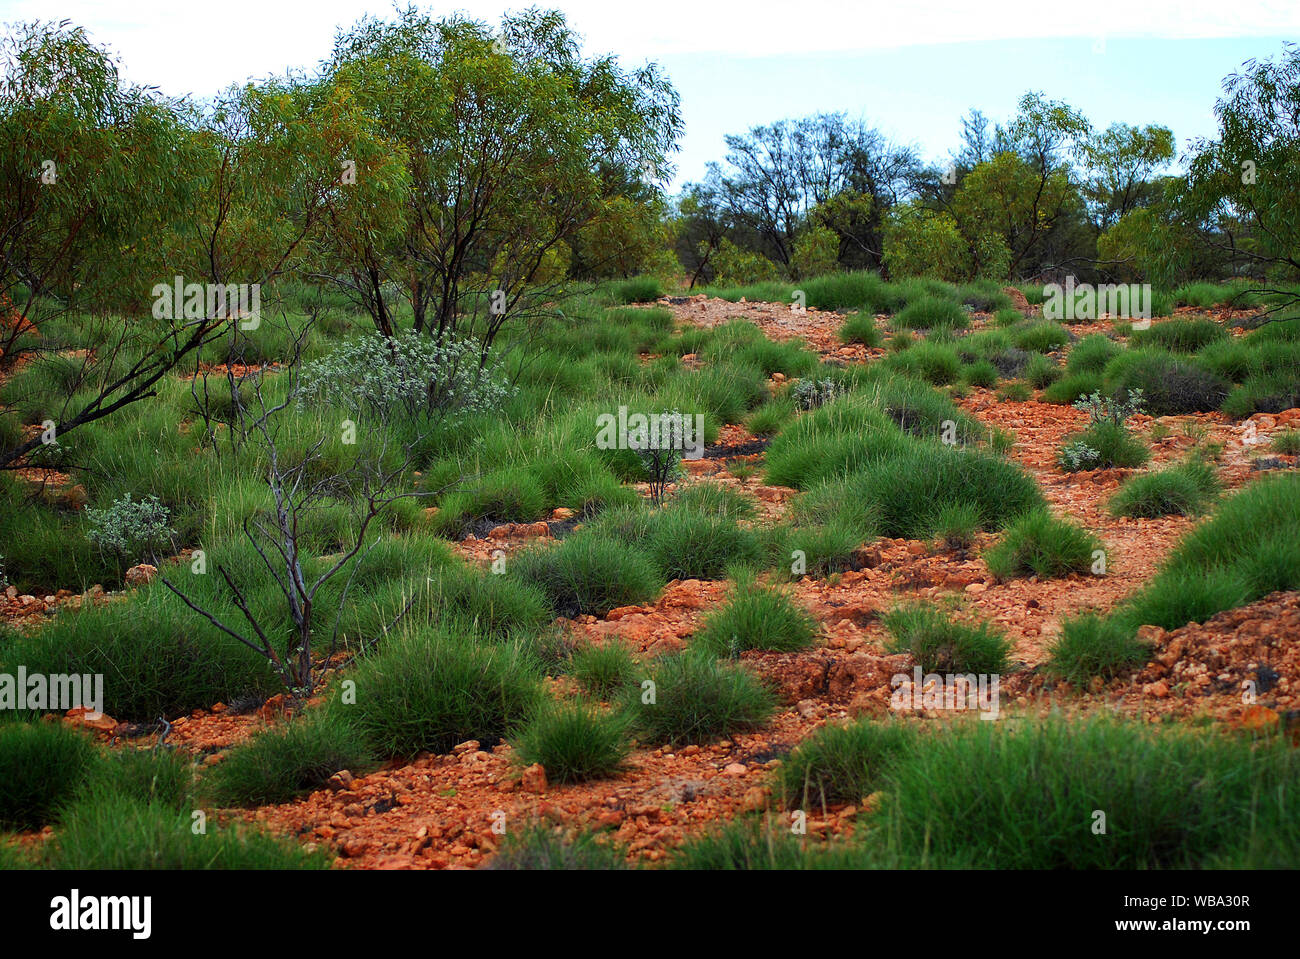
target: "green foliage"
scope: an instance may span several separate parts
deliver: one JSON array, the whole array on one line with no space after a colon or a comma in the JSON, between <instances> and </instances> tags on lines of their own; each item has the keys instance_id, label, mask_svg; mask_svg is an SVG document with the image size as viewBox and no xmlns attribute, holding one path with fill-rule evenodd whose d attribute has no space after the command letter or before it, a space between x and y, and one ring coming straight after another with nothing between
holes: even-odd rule
<instances>
[{"instance_id":1,"label":"green foliage","mask_svg":"<svg viewBox=\"0 0 1300 959\"><path fill-rule=\"evenodd\" d=\"M333 774L345 769L359 773L373 761L369 748L345 710L316 710L259 733L231 750L205 777L205 783L218 803L229 806L266 805L289 802L302 793L324 788Z\"/></svg>"},{"instance_id":2,"label":"green foliage","mask_svg":"<svg viewBox=\"0 0 1300 959\"><path fill-rule=\"evenodd\" d=\"M1148 329L1134 332L1130 339L1130 345L1135 348L1157 347L1179 353L1194 353L1208 345L1228 339L1228 331L1218 323L1207 319L1173 319L1154 324Z\"/></svg>"},{"instance_id":3,"label":"green foliage","mask_svg":"<svg viewBox=\"0 0 1300 959\"><path fill-rule=\"evenodd\" d=\"M652 664L649 678L653 683L653 701L647 701L650 691L642 688L631 688L624 696L624 708L639 738L648 743L663 743L671 745L705 744L730 735L760 727L767 721L775 706L774 695L741 666L719 661L710 655L689 651L658 657Z\"/></svg>"},{"instance_id":4,"label":"green foliage","mask_svg":"<svg viewBox=\"0 0 1300 959\"><path fill-rule=\"evenodd\" d=\"M953 329L963 329L969 324L969 315L957 301L948 298L927 296L910 303L894 316L891 322L895 330L930 330L942 328Z\"/></svg>"},{"instance_id":5,"label":"green foliage","mask_svg":"<svg viewBox=\"0 0 1300 959\"><path fill-rule=\"evenodd\" d=\"M208 869L249 870L328 869L333 857L321 851L308 851L291 840L277 838L258 830L237 827L210 827L204 835L193 833L191 811L171 809L159 803L146 803L121 795L106 795L77 803L67 811L49 849L47 859L49 868L67 870L185 870Z\"/></svg>"},{"instance_id":6,"label":"green foliage","mask_svg":"<svg viewBox=\"0 0 1300 959\"><path fill-rule=\"evenodd\" d=\"M1090 613L1064 620L1061 635L1051 648L1050 657L1044 668L1050 674L1082 688L1096 676L1108 682L1138 669L1146 662L1150 651L1117 621Z\"/></svg>"},{"instance_id":7,"label":"green foliage","mask_svg":"<svg viewBox=\"0 0 1300 959\"><path fill-rule=\"evenodd\" d=\"M956 620L936 606L922 604L896 608L881 618L892 637L886 648L892 653L910 653L924 672L1001 674L1007 670L1011 642L984 622L968 623Z\"/></svg>"},{"instance_id":8,"label":"green foliage","mask_svg":"<svg viewBox=\"0 0 1300 959\"><path fill-rule=\"evenodd\" d=\"M149 496L145 500L133 502L129 493L104 510L88 508L86 512L89 527L86 537L102 551L114 554L119 560L128 565L145 558L156 558L158 552L168 546L175 533L167 524L169 513L156 496Z\"/></svg>"},{"instance_id":9,"label":"green foliage","mask_svg":"<svg viewBox=\"0 0 1300 959\"><path fill-rule=\"evenodd\" d=\"M912 728L898 721L878 722L860 720L846 726L826 725L811 734L784 760L779 769L777 790L786 808L807 810L843 803L856 803L885 785L885 773L901 757L908 755L917 748L917 734Z\"/></svg>"},{"instance_id":10,"label":"green foliage","mask_svg":"<svg viewBox=\"0 0 1300 959\"><path fill-rule=\"evenodd\" d=\"M1002 579L1031 575L1044 579L1091 572L1095 560L1094 553L1102 548L1095 536L1068 520L1055 517L1045 510L1035 510L1024 514L1007 528L1001 540L983 555L990 572Z\"/></svg>"},{"instance_id":11,"label":"green foliage","mask_svg":"<svg viewBox=\"0 0 1300 959\"><path fill-rule=\"evenodd\" d=\"M344 711L382 757L408 758L423 750L444 754L461 742L475 738L488 747L502 740L512 729L529 718L542 700L535 664L514 645L480 643L474 635L454 625L437 628L428 628L389 638L381 651L363 660L352 677L356 683L356 704L331 703L330 708Z\"/></svg>"},{"instance_id":12,"label":"green foliage","mask_svg":"<svg viewBox=\"0 0 1300 959\"><path fill-rule=\"evenodd\" d=\"M590 531L582 531L569 537L556 547L540 545L524 550L510 560L507 576L516 581L537 587L546 595L557 615L572 617L582 614L606 615L613 608L646 602L656 595L663 582L651 558L643 551L609 536Z\"/></svg>"},{"instance_id":13,"label":"green foliage","mask_svg":"<svg viewBox=\"0 0 1300 959\"><path fill-rule=\"evenodd\" d=\"M1044 388L1043 399L1047 402L1065 405L1072 405L1080 398L1099 390L1103 384L1100 374L1090 372L1068 373L1064 376L1056 380Z\"/></svg>"},{"instance_id":14,"label":"green foliage","mask_svg":"<svg viewBox=\"0 0 1300 959\"><path fill-rule=\"evenodd\" d=\"M846 343L856 343L871 348L880 348L883 338L881 333L875 322L874 316L864 312L858 312L847 317L839 332L840 339Z\"/></svg>"},{"instance_id":15,"label":"green foliage","mask_svg":"<svg viewBox=\"0 0 1300 959\"><path fill-rule=\"evenodd\" d=\"M1066 368L1069 374L1101 374L1109 362L1124 349L1104 334L1097 333L1086 336L1073 345L1067 358ZM1090 393L1094 389L1086 389L1084 393ZM1073 402L1072 398L1064 402ZM1052 402L1061 402L1059 399Z\"/></svg>"},{"instance_id":16,"label":"green foliage","mask_svg":"<svg viewBox=\"0 0 1300 959\"><path fill-rule=\"evenodd\" d=\"M591 643L584 644L573 652L569 666L569 673L586 694L602 700L610 700L634 681L636 674L636 665L629 650L625 644L615 639L610 639L599 644Z\"/></svg>"},{"instance_id":17,"label":"green foliage","mask_svg":"<svg viewBox=\"0 0 1300 959\"><path fill-rule=\"evenodd\" d=\"M615 844L587 832L573 833L563 828L539 823L532 823L523 828L509 829L499 851L489 859L484 868L495 870L610 870L627 868L626 853Z\"/></svg>"},{"instance_id":18,"label":"green foliage","mask_svg":"<svg viewBox=\"0 0 1300 959\"><path fill-rule=\"evenodd\" d=\"M1083 431L1067 437L1058 458L1059 465L1067 471L1139 467L1149 459L1149 452L1139 439L1129 432L1123 425L1108 421L1096 423Z\"/></svg>"},{"instance_id":19,"label":"green foliage","mask_svg":"<svg viewBox=\"0 0 1300 959\"><path fill-rule=\"evenodd\" d=\"M1121 398L1139 389L1143 392L1147 412L1154 416L1176 415L1217 410L1228 394L1229 385L1215 375L1160 350L1144 349L1130 349L1112 359L1105 368L1104 381L1107 392Z\"/></svg>"},{"instance_id":20,"label":"green foliage","mask_svg":"<svg viewBox=\"0 0 1300 959\"><path fill-rule=\"evenodd\" d=\"M511 741L517 761L525 765L540 763L545 769L549 783L565 784L609 777L620 771L629 748L625 740L626 720L623 716L607 714L594 707L579 703L575 704L553 704L541 708Z\"/></svg>"},{"instance_id":21,"label":"green foliage","mask_svg":"<svg viewBox=\"0 0 1300 959\"><path fill-rule=\"evenodd\" d=\"M1021 349L1039 353L1048 353L1059 349L1069 343L1070 336L1067 330L1059 324L1048 320L1030 324L1021 329L1013 331L1015 345Z\"/></svg>"},{"instance_id":22,"label":"green foliage","mask_svg":"<svg viewBox=\"0 0 1300 959\"><path fill-rule=\"evenodd\" d=\"M693 640L714 654L736 656L743 651L753 649L788 652L806 648L813 644L816 632L815 621L785 590L764 586L751 580L739 581L725 602L707 615Z\"/></svg>"},{"instance_id":23,"label":"green foliage","mask_svg":"<svg viewBox=\"0 0 1300 959\"><path fill-rule=\"evenodd\" d=\"M185 808L190 799L193 780L193 759L183 751L152 747L143 749L124 747L110 751L92 767L86 794L93 796L114 794L175 809Z\"/></svg>"},{"instance_id":24,"label":"green foliage","mask_svg":"<svg viewBox=\"0 0 1300 959\"><path fill-rule=\"evenodd\" d=\"M1212 465L1193 459L1157 472L1143 474L1129 478L1108 504L1108 508L1115 516L1142 517L1148 518L1172 514L1183 515L1196 515L1204 512L1208 504L1222 488Z\"/></svg>"},{"instance_id":25,"label":"green foliage","mask_svg":"<svg viewBox=\"0 0 1300 959\"><path fill-rule=\"evenodd\" d=\"M25 830L39 829L54 820L59 809L84 787L98 758L93 741L85 734L60 724L8 722L0 724L0 826L10 829Z\"/></svg>"}]
</instances>

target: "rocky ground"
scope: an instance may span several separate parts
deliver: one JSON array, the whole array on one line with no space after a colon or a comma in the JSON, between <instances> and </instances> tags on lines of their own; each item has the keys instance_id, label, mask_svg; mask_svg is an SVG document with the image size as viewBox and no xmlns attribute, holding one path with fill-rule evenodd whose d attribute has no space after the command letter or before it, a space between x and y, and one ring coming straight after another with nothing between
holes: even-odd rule
<instances>
[{"instance_id":1,"label":"rocky ground","mask_svg":"<svg viewBox=\"0 0 1300 959\"><path fill-rule=\"evenodd\" d=\"M493 823L520 824L536 819L609 830L638 858L654 862L691 832L769 802L769 772L794 745L823 723L890 712L891 676L910 671L909 657L886 655L880 615L902 600L946 598L1000 628L1013 640L1016 670L1002 680L1003 715L1110 709L1133 717L1215 721L1253 727L1281 724L1300 730L1300 649L1292 640L1300 626L1300 593L1281 593L1172 632L1144 629L1155 658L1134 676L1084 690L1051 685L1038 671L1065 617L1090 609L1109 609L1151 577L1163 557L1195 521L1184 517L1135 520L1112 517L1103 507L1127 473L1121 470L1066 474L1054 466L1064 436L1086 425L1086 413L1037 401L1001 402L992 390L975 389L959 404L977 419L1014 435L1012 455L1035 476L1054 510L1073 517L1102 538L1110 556L1107 576L998 582L979 559L981 545L961 552L921 541L881 540L860 551L860 569L795 583L796 595L820 623L820 645L795 654L748 652L742 658L781 691L782 708L768 728L710 746L634 751L626 772L612 780L562 787L548 786L540 766L521 771L504 744L487 750L469 741L447 756L428 755L360 777L341 772L329 788L287 805L221 812L220 816L260 821L275 830L338 850L340 868L444 868L480 866L497 847ZM724 583L673 581L654 603L563 623L574 642L622 641L646 657L681 648L728 587ZM1220 414L1162 418L1159 440L1150 435L1153 419L1135 419L1157 466L1179 459L1197 441L1223 444L1218 474L1229 491L1250 481L1257 448L1281 427L1300 428L1300 408L1235 424ZM735 318L749 319L773 339L801 338L815 351L844 362L861 362L883 352L839 343L840 315L809 310L796 314L786 304L737 303L694 297L665 300L681 324L713 325ZM282 703L274 701L242 715L221 704L175 721L167 740L217 763L224 749L285 716ZM739 479L725 469L730 459L759 459L744 428L728 426L708 458L691 464L686 482L711 481L730 484L754 499L764 520L778 518L796 491L763 485L760 471ZM481 562L573 527L573 515L561 509L547 522L499 527L457 545L469 560ZM101 592L30 597L10 593L0 599L0 616L25 626L62 605L105 600ZM810 831L850 832L858 806L809 811ZM132 731L100 719L101 735L122 737ZM1243 703L1243 682L1254 683L1256 703ZM953 714L925 711L921 716L940 722Z\"/></svg>"}]
</instances>

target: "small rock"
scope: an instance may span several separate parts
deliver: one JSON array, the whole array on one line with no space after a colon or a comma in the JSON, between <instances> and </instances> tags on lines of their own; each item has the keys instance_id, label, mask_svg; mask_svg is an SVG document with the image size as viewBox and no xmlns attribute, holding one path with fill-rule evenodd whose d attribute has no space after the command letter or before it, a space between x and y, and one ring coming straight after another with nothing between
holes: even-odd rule
<instances>
[{"instance_id":1,"label":"small rock","mask_svg":"<svg viewBox=\"0 0 1300 959\"><path fill-rule=\"evenodd\" d=\"M547 789L548 784L545 769L540 763L535 763L524 769L520 782L522 789L527 792L538 793L544 793Z\"/></svg>"},{"instance_id":2,"label":"small rock","mask_svg":"<svg viewBox=\"0 0 1300 959\"><path fill-rule=\"evenodd\" d=\"M125 574L124 581L127 586L134 587L145 585L151 582L156 577L158 570L156 566L149 564L139 564L128 569Z\"/></svg>"},{"instance_id":3,"label":"small rock","mask_svg":"<svg viewBox=\"0 0 1300 959\"><path fill-rule=\"evenodd\" d=\"M747 767L741 763L733 762L724 767L724 774L732 776L741 776L745 775L747 771Z\"/></svg>"}]
</instances>

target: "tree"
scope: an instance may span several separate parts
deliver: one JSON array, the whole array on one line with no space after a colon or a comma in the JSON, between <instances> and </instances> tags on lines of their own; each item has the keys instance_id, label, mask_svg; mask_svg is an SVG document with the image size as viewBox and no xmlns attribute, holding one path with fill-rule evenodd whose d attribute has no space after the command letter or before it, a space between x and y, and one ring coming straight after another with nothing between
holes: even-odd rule
<instances>
[{"instance_id":1,"label":"tree","mask_svg":"<svg viewBox=\"0 0 1300 959\"><path fill-rule=\"evenodd\" d=\"M1141 128L1125 124L1114 124L1084 143L1082 151L1088 170L1085 182L1085 193L1096 229L1100 233L1133 210L1160 200L1160 186L1152 175L1175 156L1173 132L1167 127L1151 125Z\"/></svg>"},{"instance_id":2,"label":"tree","mask_svg":"<svg viewBox=\"0 0 1300 959\"><path fill-rule=\"evenodd\" d=\"M454 16L437 21L411 7L399 11L393 23L366 17L338 37L322 80L358 103L380 137L401 149L408 180L403 228L372 238L361 224L330 237L331 274L355 297L386 336L394 333L393 288L410 307L413 328L440 338L471 329L481 340L484 356L509 317L534 317L568 270L570 245L611 199L609 170L620 169L626 177L661 176L681 127L678 96L653 64L627 73L610 57L585 60L561 13L532 10L504 17L497 36L485 24Z\"/></svg>"},{"instance_id":3,"label":"tree","mask_svg":"<svg viewBox=\"0 0 1300 959\"><path fill-rule=\"evenodd\" d=\"M1179 199L1180 210L1206 247L1227 255L1240 266L1265 274L1276 282L1294 283L1300 279L1300 46L1287 42L1278 61L1248 61L1241 71L1224 80L1224 94L1215 105L1219 127L1218 138L1197 140L1192 146L1185 189ZM1290 303L1297 299L1295 293L1281 289Z\"/></svg>"}]
</instances>

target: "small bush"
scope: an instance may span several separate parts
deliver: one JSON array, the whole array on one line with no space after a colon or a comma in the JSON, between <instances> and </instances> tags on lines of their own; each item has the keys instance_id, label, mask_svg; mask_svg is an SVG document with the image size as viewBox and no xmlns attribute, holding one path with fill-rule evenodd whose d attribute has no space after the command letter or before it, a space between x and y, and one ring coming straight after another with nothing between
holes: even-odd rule
<instances>
[{"instance_id":1,"label":"small bush","mask_svg":"<svg viewBox=\"0 0 1300 959\"><path fill-rule=\"evenodd\" d=\"M1137 390L1142 390L1148 412L1153 416L1176 415L1217 410L1227 397L1230 386L1226 381L1199 367L1161 351L1130 349L1112 359L1105 368L1104 381L1107 392L1122 399Z\"/></svg>"},{"instance_id":2,"label":"small bush","mask_svg":"<svg viewBox=\"0 0 1300 959\"><path fill-rule=\"evenodd\" d=\"M382 757L406 758L424 750L444 754L460 743L474 738L490 748L530 716L542 699L535 664L513 645L483 645L472 635L451 626L417 631L388 639L382 651L363 660L354 675L358 697L355 705L331 704L331 709L343 709Z\"/></svg>"},{"instance_id":3,"label":"small bush","mask_svg":"<svg viewBox=\"0 0 1300 959\"><path fill-rule=\"evenodd\" d=\"M967 624L953 619L937 607L925 605L898 608L883 616L882 621L893 637L886 647L892 653L910 653L924 672L1001 674L1006 671L1011 642L985 623Z\"/></svg>"},{"instance_id":4,"label":"small bush","mask_svg":"<svg viewBox=\"0 0 1300 959\"><path fill-rule=\"evenodd\" d=\"M626 545L611 537L584 531L567 538L559 547L536 546L523 551L510 561L507 576L542 589L558 615L572 617L582 614L604 615L614 608L646 602L654 597L663 583L652 561L642 550Z\"/></svg>"},{"instance_id":5,"label":"small bush","mask_svg":"<svg viewBox=\"0 0 1300 959\"><path fill-rule=\"evenodd\" d=\"M918 378L935 385L943 385L955 382L961 374L961 362L956 350L951 346L937 342L925 341L899 353L887 357L884 362L887 368Z\"/></svg>"},{"instance_id":6,"label":"small bush","mask_svg":"<svg viewBox=\"0 0 1300 959\"><path fill-rule=\"evenodd\" d=\"M857 803L884 785L886 772L897 759L910 753L916 746L916 734L909 726L896 721L882 723L861 720L847 726L823 726L803 741L781 764L777 777L777 790L786 808L806 810L844 803Z\"/></svg>"},{"instance_id":7,"label":"small bush","mask_svg":"<svg viewBox=\"0 0 1300 959\"><path fill-rule=\"evenodd\" d=\"M610 290L615 302L622 304L652 302L665 295L661 281L657 278L652 276L638 276L614 284Z\"/></svg>"},{"instance_id":8,"label":"small bush","mask_svg":"<svg viewBox=\"0 0 1300 959\"><path fill-rule=\"evenodd\" d=\"M487 861L483 868L490 870L614 870L627 868L626 852L614 843L605 841L588 832L574 832L563 827L533 823L521 829L510 829L498 852Z\"/></svg>"},{"instance_id":9,"label":"small bush","mask_svg":"<svg viewBox=\"0 0 1300 959\"><path fill-rule=\"evenodd\" d=\"M1174 514L1181 515L1197 515L1205 510L1209 502L1222 487L1212 466L1197 460L1190 460L1185 463L1156 472L1136 476L1127 480L1107 505L1113 515L1148 518Z\"/></svg>"},{"instance_id":10,"label":"small bush","mask_svg":"<svg viewBox=\"0 0 1300 959\"><path fill-rule=\"evenodd\" d=\"M892 323L895 330L910 330L943 328L954 329L963 329L969 324L969 314L960 304L951 299L939 297L925 296L910 303L893 317Z\"/></svg>"},{"instance_id":11,"label":"small bush","mask_svg":"<svg viewBox=\"0 0 1300 959\"><path fill-rule=\"evenodd\" d=\"M1107 421L1097 423L1085 430L1067 437L1057 461L1065 471L1073 471L1116 468L1129 468L1141 466L1149 459L1149 452L1143 443L1122 425Z\"/></svg>"},{"instance_id":12,"label":"small bush","mask_svg":"<svg viewBox=\"0 0 1300 959\"><path fill-rule=\"evenodd\" d=\"M1035 389L1045 389L1058 380L1062 374L1061 370L1057 364L1043 354L1036 354L1033 358L1024 368L1022 375L1026 382Z\"/></svg>"},{"instance_id":13,"label":"small bush","mask_svg":"<svg viewBox=\"0 0 1300 959\"><path fill-rule=\"evenodd\" d=\"M193 763L187 754L178 750L148 748L142 749L125 747L110 751L104 759L93 767L88 788L89 795L117 794L148 803L154 803L176 809L183 808L189 799L193 778Z\"/></svg>"},{"instance_id":14,"label":"small bush","mask_svg":"<svg viewBox=\"0 0 1300 959\"><path fill-rule=\"evenodd\" d=\"M974 504L966 502L957 502L947 504L937 509L930 525L930 534L936 538L948 549L966 549L972 545L976 534L980 531L983 519L979 508Z\"/></svg>"},{"instance_id":15,"label":"small bush","mask_svg":"<svg viewBox=\"0 0 1300 959\"><path fill-rule=\"evenodd\" d=\"M280 839L257 830L232 827L210 828L206 834L193 834L190 810L175 810L159 804L149 804L120 795L108 795L79 802L67 812L50 846L48 861L50 868L68 870L185 870L208 869L247 870L328 869L333 858L324 852L307 850L290 840Z\"/></svg>"},{"instance_id":16,"label":"small bush","mask_svg":"<svg viewBox=\"0 0 1300 959\"><path fill-rule=\"evenodd\" d=\"M859 312L851 315L846 319L839 332L840 339L846 343L858 343L870 348L879 348L883 340L882 334L875 324L874 316Z\"/></svg>"},{"instance_id":17,"label":"small bush","mask_svg":"<svg viewBox=\"0 0 1300 959\"><path fill-rule=\"evenodd\" d=\"M1072 405L1080 398L1099 390L1102 385L1101 375L1091 372L1067 373L1044 388L1043 398L1046 402L1064 405Z\"/></svg>"},{"instance_id":18,"label":"small bush","mask_svg":"<svg viewBox=\"0 0 1300 959\"><path fill-rule=\"evenodd\" d=\"M745 421L746 428L756 436L767 436L777 433L795 413L795 402L787 397L772 399L755 409Z\"/></svg>"},{"instance_id":19,"label":"small bush","mask_svg":"<svg viewBox=\"0 0 1300 959\"><path fill-rule=\"evenodd\" d=\"M751 530L738 526L733 519L696 513L688 508L679 507L664 511L655 518L645 547L665 580L691 579L714 580L724 578L727 567L733 564L756 563L760 557L760 549L756 536Z\"/></svg>"},{"instance_id":20,"label":"small bush","mask_svg":"<svg viewBox=\"0 0 1300 959\"><path fill-rule=\"evenodd\" d=\"M539 763L545 768L548 782L560 784L571 783L612 776L621 769L629 748L625 740L626 720L621 716L608 714L590 706L579 704L552 704L541 708L512 740L516 760L525 765Z\"/></svg>"},{"instance_id":21,"label":"small bush","mask_svg":"<svg viewBox=\"0 0 1300 959\"><path fill-rule=\"evenodd\" d=\"M1024 382L1014 381L1002 385L998 390L996 395L999 402L1026 402L1032 399L1033 394L1030 386Z\"/></svg>"},{"instance_id":22,"label":"small bush","mask_svg":"<svg viewBox=\"0 0 1300 959\"><path fill-rule=\"evenodd\" d=\"M1060 638L1051 646L1049 662L1044 666L1047 673L1083 688L1095 677L1109 681L1140 668L1151 651L1118 622L1090 613L1064 620Z\"/></svg>"},{"instance_id":23,"label":"small bush","mask_svg":"<svg viewBox=\"0 0 1300 959\"><path fill-rule=\"evenodd\" d=\"M1146 330L1134 332L1130 339L1131 346L1138 348L1153 346L1180 353L1193 353L1211 344L1228 338L1228 331L1218 323L1207 319L1173 319L1154 324Z\"/></svg>"},{"instance_id":24,"label":"small bush","mask_svg":"<svg viewBox=\"0 0 1300 959\"><path fill-rule=\"evenodd\" d=\"M1088 335L1077 342L1071 349L1067 358L1066 367L1068 373L1086 373L1101 374L1111 360L1124 349L1104 334L1097 333ZM1093 392L1092 388L1084 392Z\"/></svg>"},{"instance_id":25,"label":"small bush","mask_svg":"<svg viewBox=\"0 0 1300 959\"><path fill-rule=\"evenodd\" d=\"M999 372L993 364L987 360L980 360L964 367L962 371L962 381L969 386L987 388L995 386L999 378Z\"/></svg>"},{"instance_id":26,"label":"small bush","mask_svg":"<svg viewBox=\"0 0 1300 959\"><path fill-rule=\"evenodd\" d=\"M984 554L985 563L993 574L1003 580L1032 574L1044 579L1091 572L1094 561L1094 552L1101 549L1100 541L1092 534L1067 520L1056 518L1044 509L1027 513L1007 528L1001 540Z\"/></svg>"},{"instance_id":27,"label":"small bush","mask_svg":"<svg viewBox=\"0 0 1300 959\"><path fill-rule=\"evenodd\" d=\"M766 587L751 581L738 583L724 604L706 616L695 641L716 655L736 656L742 651L751 649L781 651L794 651L812 646L815 638L815 623L806 611L784 590Z\"/></svg>"},{"instance_id":28,"label":"small bush","mask_svg":"<svg viewBox=\"0 0 1300 959\"><path fill-rule=\"evenodd\" d=\"M569 673L586 694L608 701L634 681L636 674L636 665L626 645L614 638L599 644L586 643L572 653Z\"/></svg>"},{"instance_id":29,"label":"small bush","mask_svg":"<svg viewBox=\"0 0 1300 959\"><path fill-rule=\"evenodd\" d=\"M1059 349L1069 343L1070 335L1064 327L1052 321L1039 321L1014 332L1014 341L1017 348L1031 352L1046 353Z\"/></svg>"},{"instance_id":30,"label":"small bush","mask_svg":"<svg viewBox=\"0 0 1300 959\"><path fill-rule=\"evenodd\" d=\"M87 538L102 551L114 555L126 566L140 560L154 558L171 544L175 531L168 526L169 512L155 495L139 501L133 501L129 492L105 509L87 508L86 513L88 524Z\"/></svg>"},{"instance_id":31,"label":"small bush","mask_svg":"<svg viewBox=\"0 0 1300 959\"><path fill-rule=\"evenodd\" d=\"M21 830L38 829L53 821L59 808L70 800L87 782L98 757L94 742L85 734L60 724L10 722L0 724L0 827Z\"/></svg>"},{"instance_id":32,"label":"small bush","mask_svg":"<svg viewBox=\"0 0 1300 959\"><path fill-rule=\"evenodd\" d=\"M1275 434L1270 445L1272 451L1286 455L1300 455L1300 430L1288 429Z\"/></svg>"},{"instance_id":33,"label":"small bush","mask_svg":"<svg viewBox=\"0 0 1300 959\"><path fill-rule=\"evenodd\" d=\"M709 655L688 651L658 658L651 668L654 696L652 703L644 701L649 690L634 687L625 694L624 707L634 729L645 741L672 745L701 744L764 725L775 707L774 695L743 667L722 662Z\"/></svg>"},{"instance_id":34,"label":"small bush","mask_svg":"<svg viewBox=\"0 0 1300 959\"><path fill-rule=\"evenodd\" d=\"M372 755L358 729L340 711L314 710L306 715L259 733L229 751L225 758L208 773L206 782L219 804L231 806L287 803L302 793L323 788L334 773L344 769L355 771L373 762Z\"/></svg>"}]
</instances>

